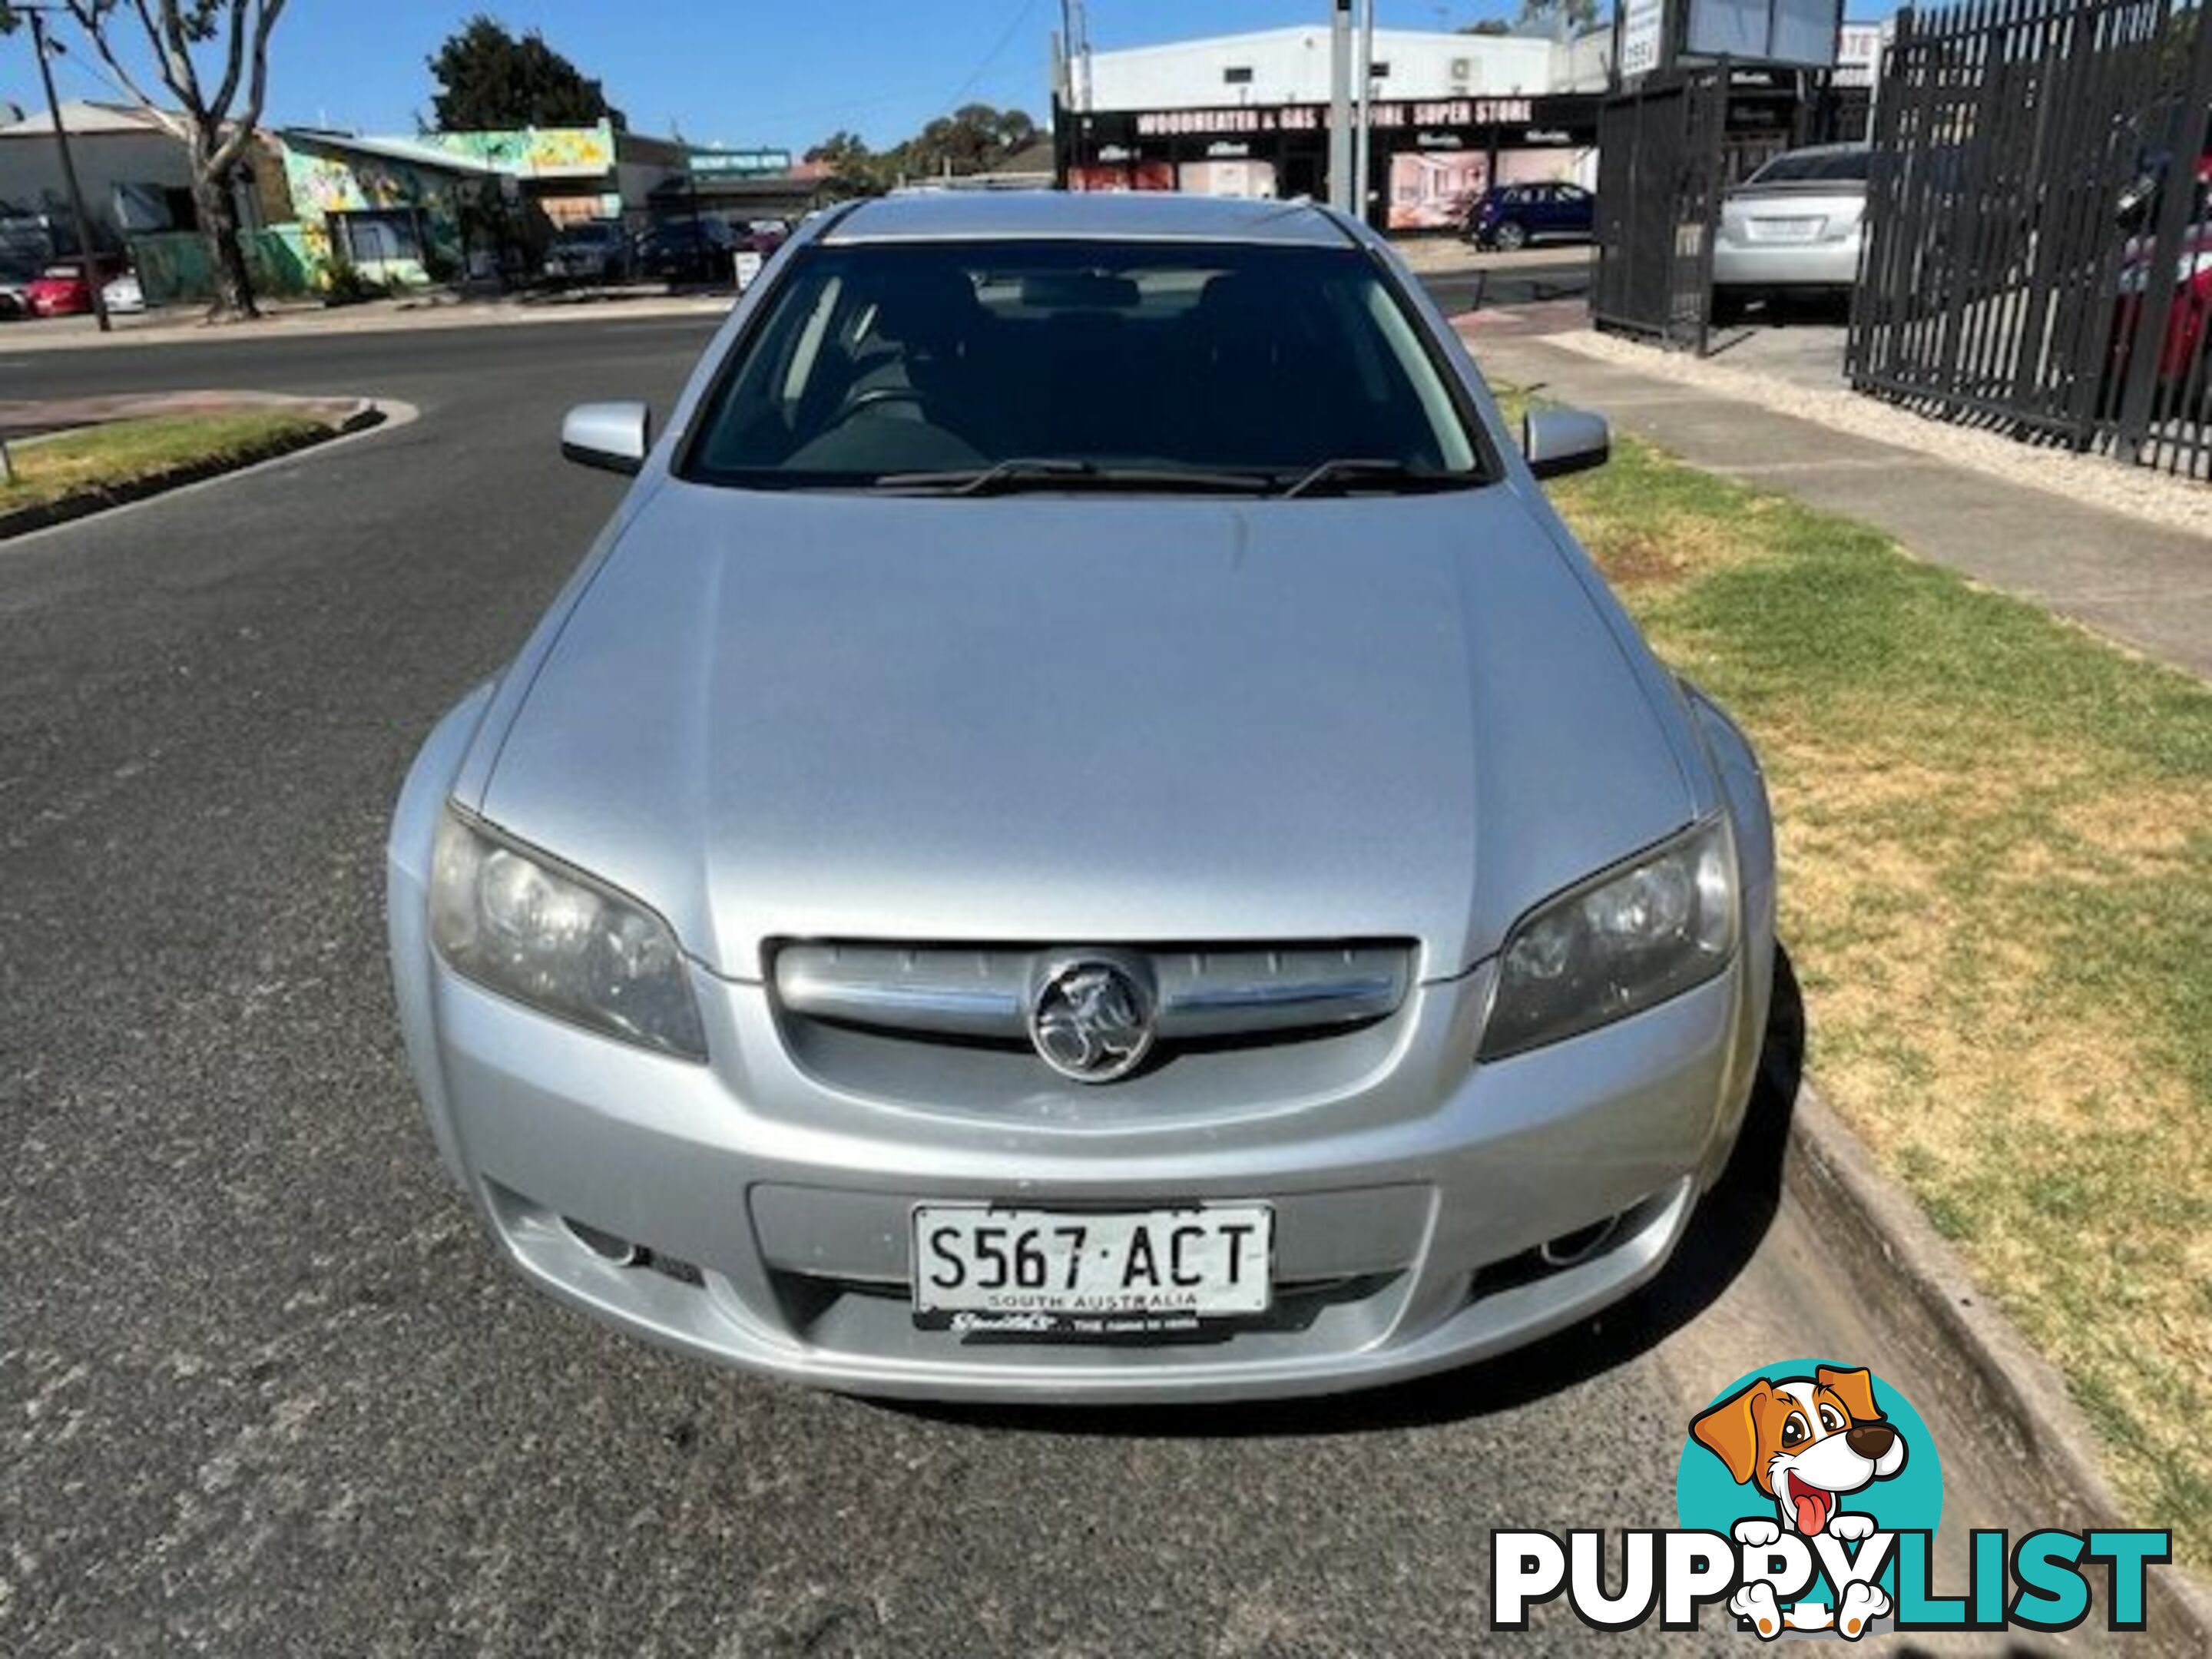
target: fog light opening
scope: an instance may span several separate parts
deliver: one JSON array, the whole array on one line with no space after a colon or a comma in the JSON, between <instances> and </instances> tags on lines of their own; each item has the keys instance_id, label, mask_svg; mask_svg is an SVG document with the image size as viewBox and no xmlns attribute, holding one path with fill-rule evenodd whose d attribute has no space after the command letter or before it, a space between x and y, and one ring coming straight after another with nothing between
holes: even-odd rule
<instances>
[{"instance_id":1,"label":"fog light opening","mask_svg":"<svg viewBox=\"0 0 2212 1659\"><path fill-rule=\"evenodd\" d=\"M643 1265L649 1260L649 1253L645 1248L565 1215L562 1223L573 1237L600 1259L616 1266L628 1267Z\"/></svg>"},{"instance_id":2,"label":"fog light opening","mask_svg":"<svg viewBox=\"0 0 2212 1659\"><path fill-rule=\"evenodd\" d=\"M693 1264L662 1252L648 1252L647 1263L656 1273L696 1289L703 1287L704 1282L701 1270Z\"/></svg>"},{"instance_id":3,"label":"fog light opening","mask_svg":"<svg viewBox=\"0 0 2212 1659\"><path fill-rule=\"evenodd\" d=\"M1537 1255L1547 1267L1557 1269L1574 1267L1597 1255L1611 1242L1619 1229L1622 1216L1616 1214L1595 1224L1563 1234L1537 1247Z\"/></svg>"}]
</instances>

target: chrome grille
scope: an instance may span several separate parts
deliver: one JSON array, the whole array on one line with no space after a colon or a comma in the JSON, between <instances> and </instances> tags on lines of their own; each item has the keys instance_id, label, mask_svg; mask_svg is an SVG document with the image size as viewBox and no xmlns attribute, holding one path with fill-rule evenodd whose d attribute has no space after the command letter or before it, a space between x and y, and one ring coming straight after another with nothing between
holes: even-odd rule
<instances>
[{"instance_id":1,"label":"chrome grille","mask_svg":"<svg viewBox=\"0 0 2212 1659\"><path fill-rule=\"evenodd\" d=\"M785 946L775 955L775 988L785 1009L805 1017L884 1030L945 1037L1025 1042L1031 988L1042 964L1071 954L1062 948L915 947L867 943L801 943ZM1158 994L1158 1036L1169 1042L1282 1033L1363 1024L1388 1017L1402 1003L1410 981L1412 950L1404 944L1234 947L1115 947L1113 955L1148 963Z\"/></svg>"}]
</instances>

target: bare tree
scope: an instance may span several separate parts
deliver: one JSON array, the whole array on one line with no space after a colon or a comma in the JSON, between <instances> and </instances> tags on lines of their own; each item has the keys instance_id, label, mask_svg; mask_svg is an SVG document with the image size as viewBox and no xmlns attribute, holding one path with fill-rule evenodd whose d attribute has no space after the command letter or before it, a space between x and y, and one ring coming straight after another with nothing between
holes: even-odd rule
<instances>
[{"instance_id":1,"label":"bare tree","mask_svg":"<svg viewBox=\"0 0 2212 1659\"><path fill-rule=\"evenodd\" d=\"M232 183L237 166L260 122L266 88L268 44L287 0L60 0L63 6L124 90L188 149L195 210L212 265L216 294L209 313L210 320L241 319L258 315L241 246ZM152 58L165 99L150 95L129 64L136 53L121 44L141 37Z\"/></svg>"}]
</instances>

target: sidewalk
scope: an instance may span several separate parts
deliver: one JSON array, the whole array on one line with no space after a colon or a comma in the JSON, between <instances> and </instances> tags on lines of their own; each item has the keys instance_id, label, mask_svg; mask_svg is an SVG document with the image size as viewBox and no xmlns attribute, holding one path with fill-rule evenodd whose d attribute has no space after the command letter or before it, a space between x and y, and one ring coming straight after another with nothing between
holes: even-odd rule
<instances>
[{"instance_id":1,"label":"sidewalk","mask_svg":"<svg viewBox=\"0 0 2212 1659\"><path fill-rule=\"evenodd\" d=\"M1601 357L1579 341L1474 325L1462 318L1461 328L1486 375L1606 416L1615 424L1700 467L1876 525L1916 555L2042 604L2108 636L2200 676L2212 678L2212 534L2087 503L2076 493L2036 487L1895 443L1881 441L1678 377L1658 352L1650 371L1618 361L1642 351L1607 343ZM2212 511L2212 489L2143 475L2144 492L2203 491ZM2024 467L2033 471L2050 452L2020 449Z\"/></svg>"}]
</instances>

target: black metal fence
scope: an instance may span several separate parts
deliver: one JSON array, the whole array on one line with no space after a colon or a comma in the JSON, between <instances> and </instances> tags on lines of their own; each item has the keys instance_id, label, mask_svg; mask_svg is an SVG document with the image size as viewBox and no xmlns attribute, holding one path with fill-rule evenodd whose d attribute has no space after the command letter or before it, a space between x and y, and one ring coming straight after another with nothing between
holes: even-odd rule
<instances>
[{"instance_id":1,"label":"black metal fence","mask_svg":"<svg viewBox=\"0 0 2212 1659\"><path fill-rule=\"evenodd\" d=\"M1990 426L2199 477L2212 477L2212 0L1974 0L1933 15L1901 12L1875 104L1867 252L1851 316L1848 362L1852 384L1943 417Z\"/></svg>"},{"instance_id":2,"label":"black metal fence","mask_svg":"<svg viewBox=\"0 0 2212 1659\"><path fill-rule=\"evenodd\" d=\"M1593 321L1601 328L1632 332L1703 353L1709 325L1712 249L1725 173L1729 75L1725 63L1607 99L1600 110L1597 246L1591 302Z\"/></svg>"}]
</instances>

